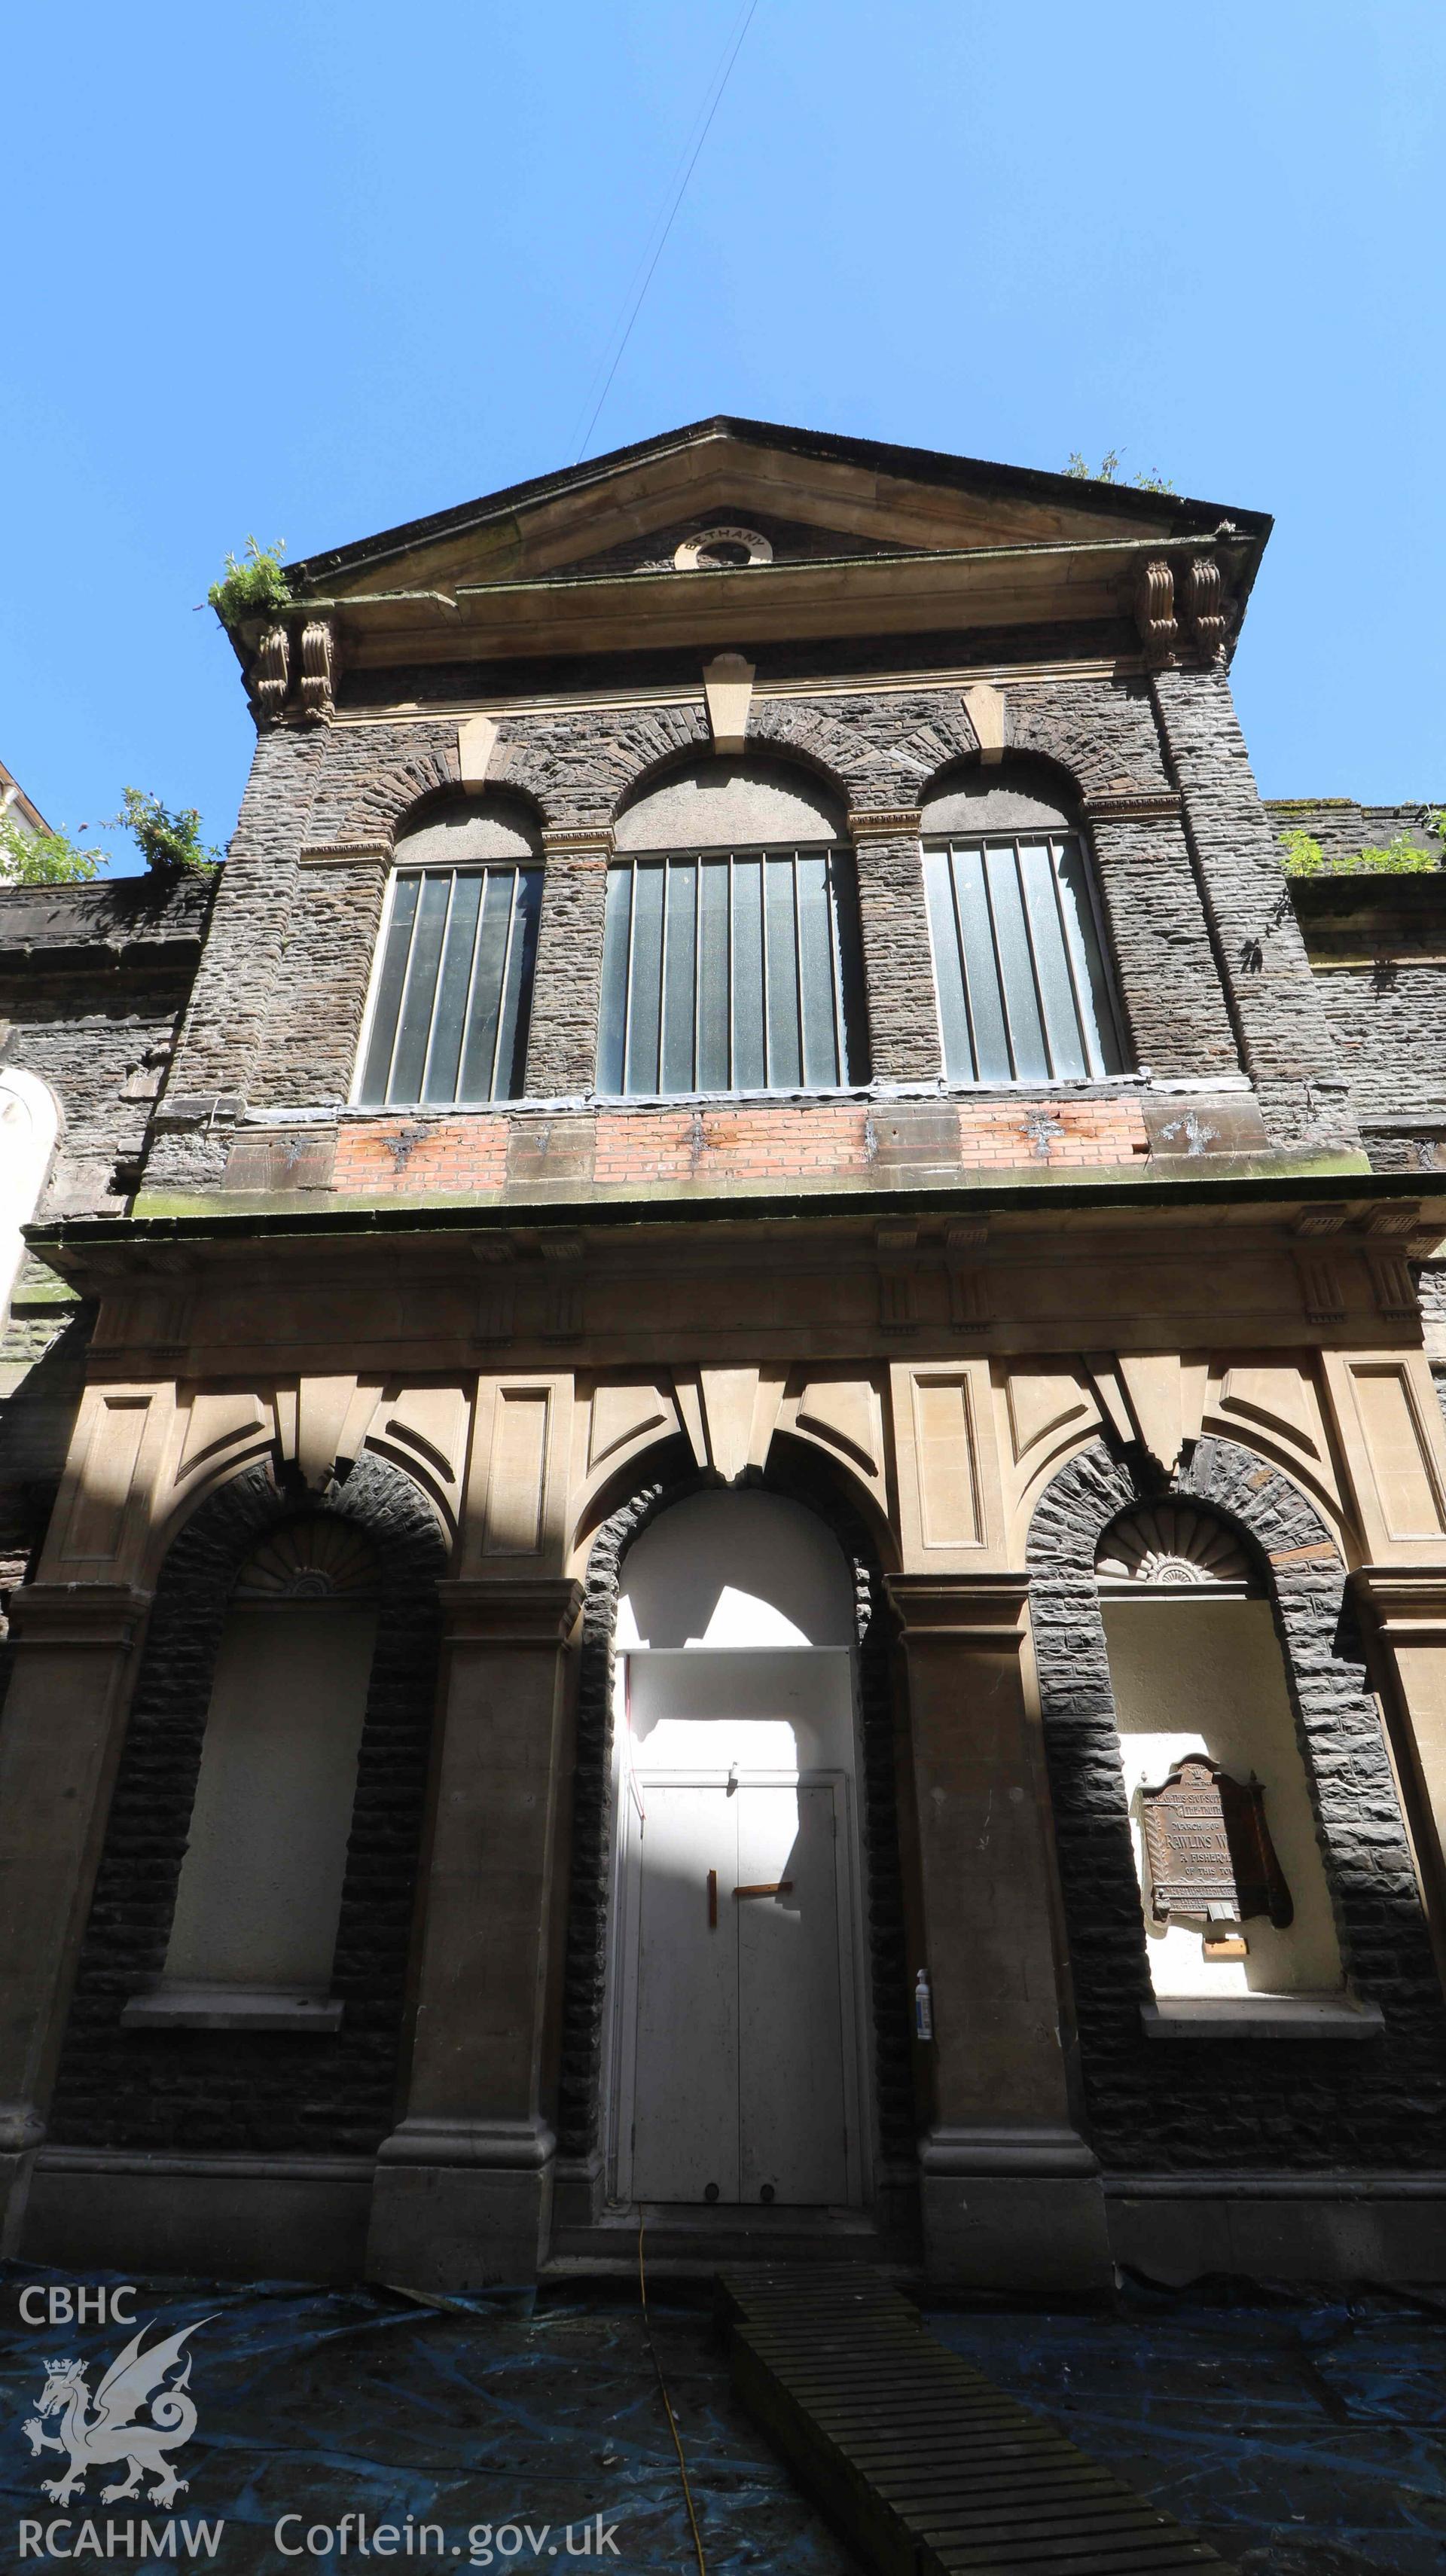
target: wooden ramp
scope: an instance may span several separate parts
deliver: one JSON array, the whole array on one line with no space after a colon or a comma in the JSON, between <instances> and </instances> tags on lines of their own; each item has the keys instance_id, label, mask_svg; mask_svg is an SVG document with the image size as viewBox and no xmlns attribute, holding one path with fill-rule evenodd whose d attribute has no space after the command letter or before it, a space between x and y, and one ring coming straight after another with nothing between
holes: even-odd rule
<instances>
[{"instance_id":1,"label":"wooden ramp","mask_svg":"<svg viewBox=\"0 0 1446 2576\"><path fill-rule=\"evenodd\" d=\"M910 2305L878 2276L857 2266L779 2266L737 2268L719 2276L723 2312L730 2325L733 2386L835 2528L879 2576L1175 2576L1202 2569L1232 2573L1217 2554L934 2340Z\"/></svg>"}]
</instances>

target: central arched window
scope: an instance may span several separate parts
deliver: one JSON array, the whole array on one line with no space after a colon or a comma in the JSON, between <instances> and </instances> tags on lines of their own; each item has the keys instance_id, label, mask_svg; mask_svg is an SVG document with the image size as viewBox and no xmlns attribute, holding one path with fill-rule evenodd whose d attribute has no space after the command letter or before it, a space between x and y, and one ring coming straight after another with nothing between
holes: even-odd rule
<instances>
[{"instance_id":1,"label":"central arched window","mask_svg":"<svg viewBox=\"0 0 1446 2576\"><path fill-rule=\"evenodd\" d=\"M602 1094L640 1096L836 1089L865 1079L858 1033L862 1025L852 864L833 805L812 778L772 764L713 758L676 775L636 800L618 822L616 863L609 872L600 1012L598 1087Z\"/></svg>"},{"instance_id":2,"label":"central arched window","mask_svg":"<svg viewBox=\"0 0 1446 2576\"><path fill-rule=\"evenodd\" d=\"M1047 778L1041 781L1022 763L1016 776L1004 770L970 772L927 802L923 810L924 865L946 1074L953 1084L1032 1082L1107 1077L1125 1070L1125 1058L1091 872L1080 834Z\"/></svg>"},{"instance_id":3,"label":"central arched window","mask_svg":"<svg viewBox=\"0 0 1446 2576\"><path fill-rule=\"evenodd\" d=\"M521 1096L542 883L540 839L530 815L510 798L490 797L454 805L399 839L361 1060L356 1098L362 1105L478 1104Z\"/></svg>"}]
</instances>

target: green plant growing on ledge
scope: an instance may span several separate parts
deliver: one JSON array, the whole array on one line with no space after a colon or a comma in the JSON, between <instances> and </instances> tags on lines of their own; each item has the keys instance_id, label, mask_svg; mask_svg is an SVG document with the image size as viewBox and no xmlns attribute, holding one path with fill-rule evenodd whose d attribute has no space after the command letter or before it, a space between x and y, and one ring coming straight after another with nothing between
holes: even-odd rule
<instances>
[{"instance_id":1,"label":"green plant growing on ledge","mask_svg":"<svg viewBox=\"0 0 1446 2576\"><path fill-rule=\"evenodd\" d=\"M1090 466L1083 455L1076 450L1071 453L1064 471L1068 477L1111 484L1128 483L1128 487L1163 494L1174 494L1176 487L1170 479L1161 477L1156 469L1131 478L1124 478L1120 472L1122 452L1111 448L1106 454L1097 468Z\"/></svg>"},{"instance_id":2,"label":"green plant growing on ledge","mask_svg":"<svg viewBox=\"0 0 1446 2576\"><path fill-rule=\"evenodd\" d=\"M200 818L198 809L168 810L156 796L129 786L123 792L123 811L108 819L109 825L130 830L151 872L185 870L195 873L209 873L221 862L221 851L199 841Z\"/></svg>"},{"instance_id":3,"label":"green plant growing on ledge","mask_svg":"<svg viewBox=\"0 0 1446 2576\"><path fill-rule=\"evenodd\" d=\"M287 547L282 539L263 549L254 535L247 535L243 557L227 552L223 576L209 587L206 598L229 633L246 618L277 613L290 604L291 596L281 559Z\"/></svg>"},{"instance_id":4,"label":"green plant growing on ledge","mask_svg":"<svg viewBox=\"0 0 1446 2576\"><path fill-rule=\"evenodd\" d=\"M12 815L0 816L0 886L27 887L94 882L104 864L102 854L83 850L61 831L26 832Z\"/></svg>"},{"instance_id":5,"label":"green plant growing on ledge","mask_svg":"<svg viewBox=\"0 0 1446 2576\"><path fill-rule=\"evenodd\" d=\"M1369 845L1352 855L1326 859L1320 840L1299 827L1282 833L1285 873L1293 877L1432 873L1441 871L1442 856L1412 841L1402 832L1385 845ZM1433 816L1430 828L1441 839L1446 816Z\"/></svg>"}]
</instances>

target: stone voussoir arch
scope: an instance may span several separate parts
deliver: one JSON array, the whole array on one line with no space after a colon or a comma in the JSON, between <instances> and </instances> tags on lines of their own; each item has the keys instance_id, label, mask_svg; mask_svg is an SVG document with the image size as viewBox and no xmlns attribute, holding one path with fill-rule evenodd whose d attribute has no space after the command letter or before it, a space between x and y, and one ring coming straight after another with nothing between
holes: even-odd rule
<instances>
[{"instance_id":1,"label":"stone voussoir arch","mask_svg":"<svg viewBox=\"0 0 1446 2576\"><path fill-rule=\"evenodd\" d=\"M365 1454L321 1495L277 1484L269 1459L252 1457L204 1495L171 1532L139 1661L62 2058L50 2133L61 2143L163 2151L210 2143L223 2116L255 2151L371 2151L393 2122L435 1710L441 1618L438 1590L449 1556L430 1501L403 1469ZM324 2037L188 2034L185 2039L124 2029L120 2018L127 1995L149 1989L163 1972L221 1641L239 1571L262 1538L314 1513L348 1524L375 1550L377 1620L331 1983L345 2007L340 2031Z\"/></svg>"},{"instance_id":2,"label":"stone voussoir arch","mask_svg":"<svg viewBox=\"0 0 1446 2576\"><path fill-rule=\"evenodd\" d=\"M603 2119L604 2028L614 1807L613 1783L614 1634L624 1561L632 1542L667 1509L699 1492L725 1490L717 1477L699 1470L682 1436L672 1432L634 1457L595 1500L585 1565L578 1653L576 1728L557 2123L561 2153L585 2166L598 2151ZM748 1485L799 1502L822 1518L844 1553L853 1580L861 1720L860 1773L872 2055L880 2139L886 2166L911 2164L915 2122L906 1975L904 1899L897 1805L892 1676L893 1636L876 1539L827 1460L796 1441L774 1441L765 1473Z\"/></svg>"}]
</instances>

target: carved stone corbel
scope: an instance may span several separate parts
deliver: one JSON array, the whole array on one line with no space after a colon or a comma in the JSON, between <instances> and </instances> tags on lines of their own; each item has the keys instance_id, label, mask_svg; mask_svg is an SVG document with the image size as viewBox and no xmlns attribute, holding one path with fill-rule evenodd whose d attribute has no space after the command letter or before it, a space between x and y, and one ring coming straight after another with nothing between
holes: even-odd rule
<instances>
[{"instance_id":1,"label":"carved stone corbel","mask_svg":"<svg viewBox=\"0 0 1446 2576\"><path fill-rule=\"evenodd\" d=\"M330 620L316 619L308 622L302 630L300 641L300 715L306 721L330 723L335 713L334 688L340 674L339 656L334 628Z\"/></svg>"},{"instance_id":2,"label":"carved stone corbel","mask_svg":"<svg viewBox=\"0 0 1446 2576\"><path fill-rule=\"evenodd\" d=\"M272 724L280 718L290 683L290 640L286 628L277 624L264 633L250 672L250 692L258 724Z\"/></svg>"},{"instance_id":3,"label":"carved stone corbel","mask_svg":"<svg viewBox=\"0 0 1446 2576\"><path fill-rule=\"evenodd\" d=\"M1188 569L1186 615L1193 637L1203 659L1208 665L1218 662L1223 658L1231 626L1231 603L1226 592L1222 570L1218 560L1206 557L1193 559Z\"/></svg>"},{"instance_id":4,"label":"carved stone corbel","mask_svg":"<svg viewBox=\"0 0 1446 2576\"><path fill-rule=\"evenodd\" d=\"M1147 668L1164 668L1173 660L1178 642L1179 629L1175 614L1175 584L1172 569L1165 559L1156 559L1146 564L1141 572L1135 595L1134 613Z\"/></svg>"}]
</instances>

